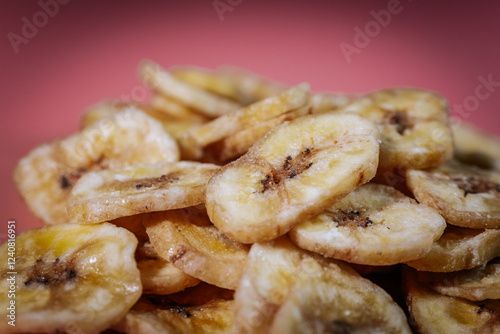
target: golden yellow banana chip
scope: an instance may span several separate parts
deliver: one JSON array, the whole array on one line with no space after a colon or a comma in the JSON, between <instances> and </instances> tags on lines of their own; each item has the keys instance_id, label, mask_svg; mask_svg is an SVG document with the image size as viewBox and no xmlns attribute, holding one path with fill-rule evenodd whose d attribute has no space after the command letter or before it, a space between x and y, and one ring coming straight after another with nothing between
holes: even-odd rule
<instances>
[{"instance_id":1,"label":"golden yellow banana chip","mask_svg":"<svg viewBox=\"0 0 500 334\"><path fill-rule=\"evenodd\" d=\"M436 168L423 171L411 170L407 171L407 183L417 200L437 209L449 224L463 227L480 229L485 228L500 228L500 170L486 170L477 166L464 164L455 160Z\"/></svg>"},{"instance_id":2,"label":"golden yellow banana chip","mask_svg":"<svg viewBox=\"0 0 500 334\"><path fill-rule=\"evenodd\" d=\"M207 186L206 201L207 211L211 220L223 233L240 242L249 243L273 239L289 231L292 227L305 219L318 214L359 186L370 180L375 174L378 162L379 133L373 123L355 114L325 114L304 116L282 124L274 128L249 149L247 153L236 161L226 165L210 180Z\"/></svg>"},{"instance_id":3,"label":"golden yellow banana chip","mask_svg":"<svg viewBox=\"0 0 500 334\"><path fill-rule=\"evenodd\" d=\"M411 333L406 317L403 311L383 289L358 275L354 270L343 264L305 258L301 263L296 280L284 302L276 314L271 326L270 333L402 333Z\"/></svg>"},{"instance_id":4,"label":"golden yellow banana chip","mask_svg":"<svg viewBox=\"0 0 500 334\"><path fill-rule=\"evenodd\" d=\"M184 209L167 211L145 216L143 221L152 244L156 250L161 256L186 273L203 281L226 289L235 289L241 277L245 265L249 247L230 239L221 233L210 222L204 208L193 207Z\"/></svg>"},{"instance_id":5,"label":"golden yellow banana chip","mask_svg":"<svg viewBox=\"0 0 500 334\"><path fill-rule=\"evenodd\" d=\"M241 109L226 114L207 123L194 128L186 133L180 143L184 155L192 159L197 159L201 157L203 153L203 149L208 145L247 128L254 126L264 121L277 117L290 111L304 106L308 100L309 88L307 84L302 84L293 87L282 93L254 103Z\"/></svg>"},{"instance_id":6,"label":"golden yellow banana chip","mask_svg":"<svg viewBox=\"0 0 500 334\"><path fill-rule=\"evenodd\" d=\"M434 289L441 294L468 299L469 300L478 301L488 299L500 299L500 258L495 258L486 264L472 269L457 272L447 273L418 272L418 279Z\"/></svg>"},{"instance_id":7,"label":"golden yellow banana chip","mask_svg":"<svg viewBox=\"0 0 500 334\"><path fill-rule=\"evenodd\" d=\"M99 333L121 319L139 298L142 290L139 271L136 266L134 256L137 240L132 233L108 223L92 225L59 224L26 231L18 235L15 240L15 268L8 268L8 242L0 245L2 262L0 287L3 292L0 296L1 313L0 332L5 333L68 333L72 334ZM9 308L13 300L15 304L15 327L8 324L8 315L12 314ZM8 298L9 285L15 297Z\"/></svg>"},{"instance_id":8,"label":"golden yellow banana chip","mask_svg":"<svg viewBox=\"0 0 500 334\"><path fill-rule=\"evenodd\" d=\"M340 109L342 111L353 111L371 120L377 124L381 132L380 159L380 168L384 170L391 170L395 168L406 168L420 169L438 166L452 158L453 152L453 140L450 128L448 124L448 115L449 111L447 101L441 96L433 92L409 88L396 88L377 91L360 98Z\"/></svg>"},{"instance_id":9,"label":"golden yellow banana chip","mask_svg":"<svg viewBox=\"0 0 500 334\"><path fill-rule=\"evenodd\" d=\"M412 320L413 326L416 331L423 334L450 333L500 333L500 300L488 300L475 302L464 299L442 295L434 291L422 283L418 281L415 271L408 269L404 278L407 294L407 303Z\"/></svg>"},{"instance_id":10,"label":"golden yellow banana chip","mask_svg":"<svg viewBox=\"0 0 500 334\"><path fill-rule=\"evenodd\" d=\"M352 192L319 215L301 223L290 231L290 237L299 247L331 257L354 263L373 265L391 265L417 259L424 256L430 251L433 244L442 234L446 226L446 222L434 209L420 204L391 187L378 184L365 184Z\"/></svg>"},{"instance_id":11,"label":"golden yellow banana chip","mask_svg":"<svg viewBox=\"0 0 500 334\"><path fill-rule=\"evenodd\" d=\"M242 105L229 99L212 93L190 84L177 79L167 71L163 69L157 64L150 61L143 61L139 66L138 74L146 86L150 87L163 94L182 103L187 106L195 109L209 117L216 117L230 112L239 109Z\"/></svg>"},{"instance_id":12,"label":"golden yellow banana chip","mask_svg":"<svg viewBox=\"0 0 500 334\"><path fill-rule=\"evenodd\" d=\"M204 202L206 184L212 175L220 168L215 165L184 161L172 163L167 161L154 164L138 164L119 169L112 169L89 173L83 176L76 184L70 194L68 201L68 212L72 222L79 223L95 223L132 215L143 213L181 208L200 204Z\"/></svg>"},{"instance_id":13,"label":"golden yellow banana chip","mask_svg":"<svg viewBox=\"0 0 500 334\"><path fill-rule=\"evenodd\" d=\"M118 324L114 325L113 329L125 334L155 334L178 333L209 334L214 333L230 333L233 325L233 302L227 290L212 287L205 284L201 284L193 288L168 296L144 295Z\"/></svg>"},{"instance_id":14,"label":"golden yellow banana chip","mask_svg":"<svg viewBox=\"0 0 500 334\"><path fill-rule=\"evenodd\" d=\"M67 212L67 198L77 180L85 174L91 171L113 168L118 168L139 163L153 163L161 161L177 161L179 157L179 151L175 141L162 127L159 123L139 110L133 109L127 109L99 121L77 133L64 139L51 142L37 147L19 162L14 172L14 179L21 196L35 215L47 224L68 223L69 219Z\"/></svg>"},{"instance_id":15,"label":"golden yellow banana chip","mask_svg":"<svg viewBox=\"0 0 500 334\"><path fill-rule=\"evenodd\" d=\"M450 272L470 269L484 265L493 258L500 256L500 230L488 229L483 230L462 228L448 225L444 233L439 240L434 243L429 253L423 257L417 260L407 262L408 265L420 271L441 272Z\"/></svg>"}]
</instances>

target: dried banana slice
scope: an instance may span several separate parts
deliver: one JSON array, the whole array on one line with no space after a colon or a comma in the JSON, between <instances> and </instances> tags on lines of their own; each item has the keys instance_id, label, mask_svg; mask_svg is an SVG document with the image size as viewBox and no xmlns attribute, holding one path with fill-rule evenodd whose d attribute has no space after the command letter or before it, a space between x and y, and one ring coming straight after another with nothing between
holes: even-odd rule
<instances>
[{"instance_id":1,"label":"dried banana slice","mask_svg":"<svg viewBox=\"0 0 500 334\"><path fill-rule=\"evenodd\" d=\"M416 273L412 270L408 270L405 274L405 278L407 294L407 303L412 320L412 324L417 331L422 334L473 333L500 333L500 300L487 300L479 302L475 302L464 299L442 295L429 288L417 280Z\"/></svg>"},{"instance_id":2,"label":"dried banana slice","mask_svg":"<svg viewBox=\"0 0 500 334\"><path fill-rule=\"evenodd\" d=\"M125 334L156 334L179 333L207 334L216 333L230 333L233 325L233 301L227 298L227 290L219 289L215 290L209 286L201 284L198 286L176 294L167 296L144 295L139 301L113 329ZM203 290L209 290L208 294Z\"/></svg>"},{"instance_id":3,"label":"dried banana slice","mask_svg":"<svg viewBox=\"0 0 500 334\"><path fill-rule=\"evenodd\" d=\"M496 258L485 265L468 270L450 273L440 273L418 272L418 277L419 281L423 282L438 292L445 295L463 298L470 300L477 301L488 299L500 299L500 258Z\"/></svg>"},{"instance_id":4,"label":"dried banana slice","mask_svg":"<svg viewBox=\"0 0 500 334\"><path fill-rule=\"evenodd\" d=\"M449 224L463 227L480 229L485 228L500 228L500 171L482 169L473 165L465 165L455 160L434 169L424 171L408 170L407 175L407 183L417 200L437 209L443 216Z\"/></svg>"},{"instance_id":5,"label":"dried banana slice","mask_svg":"<svg viewBox=\"0 0 500 334\"><path fill-rule=\"evenodd\" d=\"M338 93L314 93L310 95L309 104L312 110L312 113L320 113L336 111L349 104L355 101L360 96L349 95Z\"/></svg>"},{"instance_id":6,"label":"dried banana slice","mask_svg":"<svg viewBox=\"0 0 500 334\"><path fill-rule=\"evenodd\" d=\"M380 147L380 168L384 170L390 170L394 168L406 168L420 169L438 166L453 157L453 140L450 127L448 125L448 105L445 99L436 93L428 91L408 88L398 88L377 91L357 99L352 103L339 110L344 111L353 111L373 121L379 126L382 141Z\"/></svg>"},{"instance_id":7,"label":"dried banana slice","mask_svg":"<svg viewBox=\"0 0 500 334\"><path fill-rule=\"evenodd\" d=\"M166 96L160 94L156 94L151 97L149 102L149 106L153 108L162 112L173 119L180 120L188 120L195 124L200 124L206 122L210 119L206 116Z\"/></svg>"},{"instance_id":8,"label":"dried banana slice","mask_svg":"<svg viewBox=\"0 0 500 334\"><path fill-rule=\"evenodd\" d=\"M278 94L288 89L287 85L274 81L244 69L226 65L217 68L214 72L216 75L228 79L231 83L235 90L233 95L231 97L243 105L247 105Z\"/></svg>"},{"instance_id":9,"label":"dried banana slice","mask_svg":"<svg viewBox=\"0 0 500 334\"><path fill-rule=\"evenodd\" d=\"M290 237L299 247L331 257L354 263L373 265L391 265L421 258L430 251L433 244L442 234L446 226L445 220L433 209L420 204L391 187L378 184L365 184L355 190L321 214L299 224L289 232Z\"/></svg>"},{"instance_id":10,"label":"dried banana slice","mask_svg":"<svg viewBox=\"0 0 500 334\"><path fill-rule=\"evenodd\" d=\"M275 127L262 138L241 158L223 167L207 184L206 201L207 211L211 220L223 233L240 242L249 243L273 239L287 232L299 222L318 214L359 186L370 180L375 174L378 162L379 133L373 123L355 114L326 114L303 116Z\"/></svg>"},{"instance_id":11,"label":"dried banana slice","mask_svg":"<svg viewBox=\"0 0 500 334\"><path fill-rule=\"evenodd\" d=\"M139 66L139 75L141 79L147 87L151 87L157 91L171 98L181 102L187 106L195 109L209 117L216 117L231 112L240 108L240 104L221 96L209 92L175 78L173 75L163 69L157 64L150 61L143 61Z\"/></svg>"},{"instance_id":12,"label":"dried banana slice","mask_svg":"<svg viewBox=\"0 0 500 334\"><path fill-rule=\"evenodd\" d=\"M450 225L448 225L444 233L439 240L434 243L429 253L423 257L417 260L407 262L408 265L418 270L434 272L450 272L470 269L484 265L493 258L500 256L500 230L496 230L490 229L482 230L461 228Z\"/></svg>"},{"instance_id":13,"label":"dried banana slice","mask_svg":"<svg viewBox=\"0 0 500 334\"><path fill-rule=\"evenodd\" d=\"M142 223L146 214L120 218L110 222L117 226L125 228L134 234L138 240L138 244L136 249L135 256L137 266L140 271L141 281L144 294L171 294L199 284L199 280L186 274L171 263L160 257L150 242L145 228Z\"/></svg>"},{"instance_id":14,"label":"dried banana slice","mask_svg":"<svg viewBox=\"0 0 500 334\"><path fill-rule=\"evenodd\" d=\"M306 83L293 87L282 93L254 103L241 109L226 114L207 123L194 128L186 133L180 144L187 157L194 159L200 158L203 153L203 148L210 144L215 142L244 129L254 126L261 122L271 119L303 106L307 103L309 94L309 87Z\"/></svg>"},{"instance_id":15,"label":"dried banana slice","mask_svg":"<svg viewBox=\"0 0 500 334\"><path fill-rule=\"evenodd\" d=\"M454 137L455 147L456 147L455 158L464 163L469 164L476 165L484 169L493 169L500 170L500 138L499 138L480 129L469 123L459 119L451 119L450 122Z\"/></svg>"},{"instance_id":16,"label":"dried banana slice","mask_svg":"<svg viewBox=\"0 0 500 334\"><path fill-rule=\"evenodd\" d=\"M8 259L7 243L2 244L0 257L2 261L0 288L5 292L0 295L1 314L0 331L4 333L52 333L56 332L73 333L99 333L121 319L139 298L141 294L141 281L134 257L137 241L132 233L108 223L94 225L83 225L63 224L26 231L16 237L16 256L15 269L7 267ZM6 318L10 301L8 298L9 282L6 278L10 278L15 287L15 327L8 325ZM12 275L11 270L18 273Z\"/></svg>"},{"instance_id":17,"label":"dried banana slice","mask_svg":"<svg viewBox=\"0 0 500 334\"><path fill-rule=\"evenodd\" d=\"M18 163L14 172L14 179L21 196L35 215L47 224L65 223L69 221L67 210L67 198L76 181L87 172L111 168L118 168L138 163L153 163L161 161L177 161L179 157L179 151L175 141L162 127L159 123L142 112L134 109L127 109L107 118L101 120L69 137L39 146L32 151Z\"/></svg>"},{"instance_id":18,"label":"dried banana slice","mask_svg":"<svg viewBox=\"0 0 500 334\"><path fill-rule=\"evenodd\" d=\"M296 281L285 301L276 314L271 327L270 333L398 333L411 333L406 317L403 311L382 288L363 278L347 266L324 261L318 261L311 258L307 258L302 260Z\"/></svg>"},{"instance_id":19,"label":"dried banana slice","mask_svg":"<svg viewBox=\"0 0 500 334\"><path fill-rule=\"evenodd\" d=\"M127 103L108 100L105 100L91 106L86 109L81 117L80 122L80 127L83 129L89 126L102 119L112 116L118 112L122 110L133 106Z\"/></svg>"},{"instance_id":20,"label":"dried banana slice","mask_svg":"<svg viewBox=\"0 0 500 334\"><path fill-rule=\"evenodd\" d=\"M80 178L71 192L68 201L68 211L72 222L79 223L95 223L142 213L182 208L200 204L204 202L206 184L213 174L220 168L216 165L182 161L173 163L167 162L162 162L154 164L138 164L119 169L112 169L88 173Z\"/></svg>"},{"instance_id":21,"label":"dried banana slice","mask_svg":"<svg viewBox=\"0 0 500 334\"><path fill-rule=\"evenodd\" d=\"M235 289L241 277L245 265L249 247L229 239L220 232L211 223L203 208L192 207L184 209L161 212L145 217L144 223L151 242L158 254L186 273L203 281L221 287L229 289Z\"/></svg>"},{"instance_id":22,"label":"dried banana slice","mask_svg":"<svg viewBox=\"0 0 500 334\"><path fill-rule=\"evenodd\" d=\"M268 333L275 313L283 303L291 288L298 273L302 258L309 256L307 252L300 249L285 236L268 242L253 244L249 253L246 267L234 297L235 321L236 333Z\"/></svg>"}]
</instances>

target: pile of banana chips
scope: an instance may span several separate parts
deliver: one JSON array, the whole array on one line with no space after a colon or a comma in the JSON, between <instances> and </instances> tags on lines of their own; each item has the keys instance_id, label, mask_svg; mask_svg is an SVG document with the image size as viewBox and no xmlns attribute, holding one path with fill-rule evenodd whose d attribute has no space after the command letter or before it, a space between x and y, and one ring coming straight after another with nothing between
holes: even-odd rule
<instances>
[{"instance_id":1,"label":"pile of banana chips","mask_svg":"<svg viewBox=\"0 0 500 334\"><path fill-rule=\"evenodd\" d=\"M392 88L359 95L311 91L308 84L284 85L244 70L225 66L213 70L184 65L166 70L151 61L143 61L137 73L146 88L154 92L146 104L111 100L89 107L81 117L81 129L73 135L38 146L17 163L13 176L19 192L30 209L46 226L23 232L16 237L16 327L8 324L4 315L0 325L1 333L99 333L108 329L122 333L401 333L500 333L500 140L461 120L449 118L448 102L438 93L414 88ZM7 242L1 245L1 276L8 277ZM372 278L376 276L399 283L389 293ZM6 294L0 294L0 313L5 315L10 302ZM8 280L0 280L1 291L8 291Z\"/></svg>"}]
</instances>

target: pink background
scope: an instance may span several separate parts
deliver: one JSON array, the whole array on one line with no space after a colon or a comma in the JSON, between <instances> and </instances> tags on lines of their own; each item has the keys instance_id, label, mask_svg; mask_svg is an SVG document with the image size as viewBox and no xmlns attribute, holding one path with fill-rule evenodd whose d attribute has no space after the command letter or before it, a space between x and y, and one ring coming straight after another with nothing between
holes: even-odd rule
<instances>
[{"instance_id":1,"label":"pink background","mask_svg":"<svg viewBox=\"0 0 500 334\"><path fill-rule=\"evenodd\" d=\"M387 10L388 1L307 1L220 0L220 2L237 4L223 14L222 22L211 1L106 1L73 1L59 6L58 10L28 43L20 45L16 54L7 37L8 32L22 35L23 17L31 21L41 9L37 1L7 0L0 3L0 19L2 32L0 92L2 103L0 128L1 166L0 210L2 214L0 237L4 241L7 219L16 219L18 231L40 225L20 199L11 180L11 173L17 161L31 149L46 141L66 136L78 129L79 117L85 107L106 98L134 98L141 101L139 83L135 75L137 63L144 58L151 58L166 67L178 64L192 64L209 67L230 63L290 84L308 81L314 90L364 92L388 86L407 85L433 89L443 94L453 105L473 100L479 77L492 76L493 81L500 82L500 2L443 2L402 0L397 8L403 8L400 13L392 15L390 23L374 32L370 42L347 62L339 46L343 42L354 45L355 27L364 30L366 24L374 20L369 11ZM500 87L493 87L493 92L466 116L467 120L489 131L500 135L499 121Z\"/></svg>"}]
</instances>

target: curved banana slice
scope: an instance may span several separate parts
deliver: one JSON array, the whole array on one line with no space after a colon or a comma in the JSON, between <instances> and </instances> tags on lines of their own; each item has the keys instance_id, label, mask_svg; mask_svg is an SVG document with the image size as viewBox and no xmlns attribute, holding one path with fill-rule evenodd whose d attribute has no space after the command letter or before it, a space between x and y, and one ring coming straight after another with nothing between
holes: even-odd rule
<instances>
[{"instance_id":1,"label":"curved banana slice","mask_svg":"<svg viewBox=\"0 0 500 334\"><path fill-rule=\"evenodd\" d=\"M165 296L144 295L139 301L113 329L125 334L156 334L179 333L207 334L216 333L230 333L233 325L233 301L227 298L227 291L220 289L215 290L211 287L203 284L173 295Z\"/></svg>"},{"instance_id":2,"label":"curved banana slice","mask_svg":"<svg viewBox=\"0 0 500 334\"><path fill-rule=\"evenodd\" d=\"M408 269L405 274L405 278L407 294L407 303L414 327L418 332L423 334L456 333L500 333L500 300L487 300L479 302L475 302L459 298L442 295L429 288L417 280L416 273L412 270Z\"/></svg>"},{"instance_id":3,"label":"curved banana slice","mask_svg":"<svg viewBox=\"0 0 500 334\"><path fill-rule=\"evenodd\" d=\"M500 230L487 229L483 230L466 229L448 225L444 233L439 240L434 243L429 253L423 257L417 260L407 262L406 264L418 270L434 272L450 272L470 269L484 265L493 258L500 256Z\"/></svg>"},{"instance_id":4,"label":"curved banana slice","mask_svg":"<svg viewBox=\"0 0 500 334\"><path fill-rule=\"evenodd\" d=\"M225 65L218 68L214 71L215 75L228 79L235 90L234 95L230 96L244 105L250 104L278 94L289 88L287 85L274 81L244 69Z\"/></svg>"},{"instance_id":5,"label":"curved banana slice","mask_svg":"<svg viewBox=\"0 0 500 334\"><path fill-rule=\"evenodd\" d=\"M80 127L83 129L89 126L102 119L112 116L121 110L133 107L131 104L127 103L109 100L105 100L98 103L87 108L86 109L81 117L80 122Z\"/></svg>"},{"instance_id":6,"label":"curved banana slice","mask_svg":"<svg viewBox=\"0 0 500 334\"><path fill-rule=\"evenodd\" d=\"M354 114L336 114L327 113L300 117L275 127L262 138L240 159L223 167L208 183L206 197L207 212L211 220L223 233L240 242L249 243L273 239L285 233L302 220L318 214L359 186L367 182L375 175L378 158L378 131L372 122Z\"/></svg>"},{"instance_id":7,"label":"curved banana slice","mask_svg":"<svg viewBox=\"0 0 500 334\"><path fill-rule=\"evenodd\" d=\"M111 168L117 168L138 163L152 163L160 161L177 161L179 157L179 151L175 140L164 130L160 124L142 112L134 109L128 109L115 114L111 117L103 119L69 137L39 146L32 151L18 163L14 172L14 180L21 195L33 213L47 224L67 223L69 219L67 212L67 198L73 186L81 176L90 171Z\"/></svg>"},{"instance_id":8,"label":"curved banana slice","mask_svg":"<svg viewBox=\"0 0 500 334\"><path fill-rule=\"evenodd\" d=\"M121 319L141 295L140 275L134 259L134 252L138 242L132 233L108 223L94 225L83 225L63 224L22 232L16 239L15 285L16 327L11 326L5 321L10 301L6 292L0 295L1 314L4 321L0 321L0 332L5 333L51 333L55 332L76 333L99 333ZM2 263L0 288L5 292L9 291L7 278L12 270L7 267L8 243L0 245Z\"/></svg>"},{"instance_id":9,"label":"curved banana slice","mask_svg":"<svg viewBox=\"0 0 500 334\"><path fill-rule=\"evenodd\" d=\"M449 224L463 227L480 229L485 228L500 228L500 171L490 170L485 170L473 165L466 165L454 160L437 168L425 171L408 170L407 175L407 184L419 202L424 203L438 210Z\"/></svg>"},{"instance_id":10,"label":"curved banana slice","mask_svg":"<svg viewBox=\"0 0 500 334\"><path fill-rule=\"evenodd\" d=\"M314 114L322 113L327 112L337 111L358 99L360 96L341 94L343 93L314 93L310 95L309 104Z\"/></svg>"},{"instance_id":11,"label":"curved banana slice","mask_svg":"<svg viewBox=\"0 0 500 334\"><path fill-rule=\"evenodd\" d=\"M188 120L195 124L200 124L206 122L210 119L206 116L166 96L159 94L154 94L149 101L149 105L154 109L160 111L173 119L180 120Z\"/></svg>"},{"instance_id":12,"label":"curved banana slice","mask_svg":"<svg viewBox=\"0 0 500 334\"><path fill-rule=\"evenodd\" d=\"M213 120L207 123L194 128L186 133L180 143L181 147L187 156L193 159L197 159L201 157L203 153L203 148L210 144L222 139L246 128L254 126L261 122L271 119L303 106L307 103L309 94L309 87L306 83L291 88L282 93L254 103L241 109L228 113Z\"/></svg>"},{"instance_id":13,"label":"curved banana slice","mask_svg":"<svg viewBox=\"0 0 500 334\"><path fill-rule=\"evenodd\" d=\"M117 218L143 213L181 208L200 204L204 202L206 183L219 168L219 166L194 162L181 161L176 163L164 162L153 164L139 164L119 169L112 169L88 173L79 179L71 192L68 202L68 212L73 223L95 223Z\"/></svg>"},{"instance_id":14,"label":"curved banana slice","mask_svg":"<svg viewBox=\"0 0 500 334\"><path fill-rule=\"evenodd\" d=\"M409 198L393 188L378 184L365 184L355 190L321 214L299 224L290 231L289 236L299 247L331 257L354 263L373 265L391 265L421 258L430 251L433 244L442 234L446 226L446 222L436 211Z\"/></svg>"},{"instance_id":15,"label":"curved banana slice","mask_svg":"<svg viewBox=\"0 0 500 334\"><path fill-rule=\"evenodd\" d=\"M117 226L125 228L134 234L138 240L138 244L136 249L135 256L137 266L140 271L141 281L144 294L171 294L199 284L199 280L186 274L169 262L160 257L150 242L145 228L142 223L146 214L120 218L110 222Z\"/></svg>"},{"instance_id":16,"label":"curved banana slice","mask_svg":"<svg viewBox=\"0 0 500 334\"><path fill-rule=\"evenodd\" d=\"M445 99L436 93L428 91L409 88L398 88L377 91L356 100L340 110L355 112L373 121L379 126L382 141L380 147L380 168L384 170L390 170L394 168L405 168L422 169L437 166L452 158L453 152L453 140L450 127L448 125L448 105Z\"/></svg>"},{"instance_id":17,"label":"curved banana slice","mask_svg":"<svg viewBox=\"0 0 500 334\"><path fill-rule=\"evenodd\" d=\"M226 237L213 226L205 212L193 207L184 209L161 212L145 217L144 224L152 244L161 257L166 259L187 274L214 285L229 289L235 289L242 275L248 252L248 246L236 242Z\"/></svg>"},{"instance_id":18,"label":"curved banana slice","mask_svg":"<svg viewBox=\"0 0 500 334\"><path fill-rule=\"evenodd\" d=\"M289 241L288 237L284 236L272 241L253 244L248 255L247 265L237 288L234 298L235 320L235 328L237 333L268 333L275 313L283 303L291 288L298 272L301 260L308 255Z\"/></svg>"},{"instance_id":19,"label":"curved banana slice","mask_svg":"<svg viewBox=\"0 0 500 334\"><path fill-rule=\"evenodd\" d=\"M455 158L463 163L476 165L485 169L495 169L500 170L500 138L499 138L480 129L469 123L459 119L451 119L450 122L454 137L455 147L456 147Z\"/></svg>"},{"instance_id":20,"label":"curved banana slice","mask_svg":"<svg viewBox=\"0 0 500 334\"><path fill-rule=\"evenodd\" d=\"M403 311L382 288L363 278L346 266L324 261L317 261L311 258L302 260L297 279L285 301L275 316L269 333L403 333L411 333L406 317Z\"/></svg>"},{"instance_id":21,"label":"curved banana slice","mask_svg":"<svg viewBox=\"0 0 500 334\"><path fill-rule=\"evenodd\" d=\"M450 273L440 273L418 272L418 277L419 281L424 282L438 292L448 296L464 298L469 300L478 301L488 299L500 299L500 262L498 257L485 265L468 270Z\"/></svg>"},{"instance_id":22,"label":"curved banana slice","mask_svg":"<svg viewBox=\"0 0 500 334\"><path fill-rule=\"evenodd\" d=\"M151 87L157 91L173 99L180 101L185 105L195 109L209 117L216 117L230 112L239 109L241 105L229 99L209 92L190 84L177 79L158 65L150 61L142 61L139 67L138 72L141 79L144 82L146 87Z\"/></svg>"}]
</instances>

